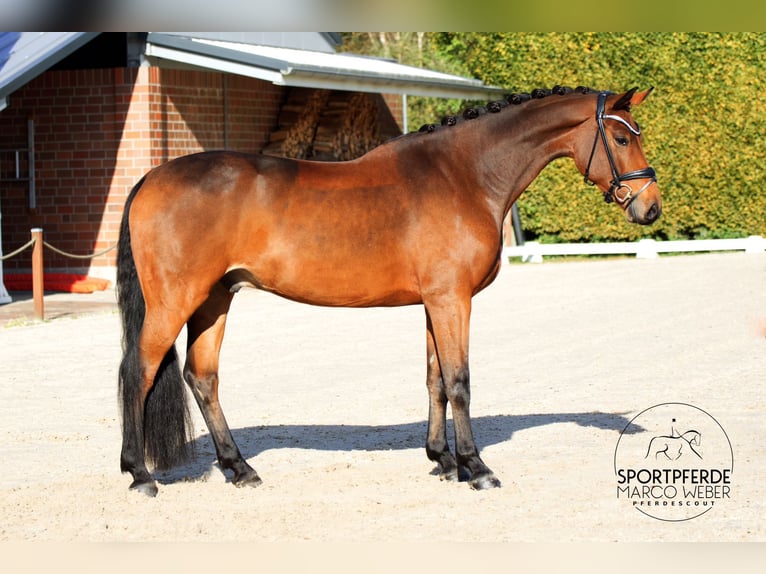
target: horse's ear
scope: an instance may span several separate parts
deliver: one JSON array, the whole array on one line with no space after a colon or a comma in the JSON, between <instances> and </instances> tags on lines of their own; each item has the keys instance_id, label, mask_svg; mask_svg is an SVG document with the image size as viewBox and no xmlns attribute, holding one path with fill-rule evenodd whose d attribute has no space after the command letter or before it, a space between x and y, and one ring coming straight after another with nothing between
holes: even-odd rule
<instances>
[{"instance_id":1,"label":"horse's ear","mask_svg":"<svg viewBox=\"0 0 766 574\"><path fill-rule=\"evenodd\" d=\"M644 101L653 90L653 86L642 92L637 92L638 88L634 87L620 96L613 106L613 110L621 110L630 111L631 107L639 105Z\"/></svg>"},{"instance_id":2,"label":"horse's ear","mask_svg":"<svg viewBox=\"0 0 766 574\"><path fill-rule=\"evenodd\" d=\"M636 106L641 104L650 94L655 88L651 87L646 90L642 92L635 93L632 97L630 102L631 106Z\"/></svg>"}]
</instances>

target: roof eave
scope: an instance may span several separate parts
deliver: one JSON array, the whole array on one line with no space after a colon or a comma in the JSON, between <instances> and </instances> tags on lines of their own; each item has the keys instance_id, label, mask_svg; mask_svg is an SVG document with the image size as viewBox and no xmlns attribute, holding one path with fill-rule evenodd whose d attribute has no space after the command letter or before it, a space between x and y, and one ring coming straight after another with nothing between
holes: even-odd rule
<instances>
[{"instance_id":1,"label":"roof eave","mask_svg":"<svg viewBox=\"0 0 766 574\"><path fill-rule=\"evenodd\" d=\"M66 39L64 44L57 46L55 50L48 53L21 68L0 87L0 111L8 105L8 96L33 80L41 74L99 35L101 32L79 32L72 33L70 38Z\"/></svg>"},{"instance_id":2,"label":"roof eave","mask_svg":"<svg viewBox=\"0 0 766 574\"><path fill-rule=\"evenodd\" d=\"M146 56L151 63L158 65L183 65L226 72L268 81L276 85L295 87L317 88L378 93L390 93L460 99L485 99L503 95L504 89L485 85L479 80L457 77L453 80L443 80L426 77L416 78L386 74L363 73L334 67L330 68L301 65L260 55L250 54L220 46L216 46L158 33L149 33L146 46Z\"/></svg>"},{"instance_id":3,"label":"roof eave","mask_svg":"<svg viewBox=\"0 0 766 574\"><path fill-rule=\"evenodd\" d=\"M279 62L274 63L264 62L258 64L239 61L232 58L223 58L218 55L211 55L199 52L191 52L153 44L147 44L145 55L150 63L162 67L166 63L171 63L171 65L182 64L196 68L229 73L254 78L279 84L282 78L281 67Z\"/></svg>"},{"instance_id":4,"label":"roof eave","mask_svg":"<svg viewBox=\"0 0 766 574\"><path fill-rule=\"evenodd\" d=\"M282 85L294 87L319 88L350 91L378 93L390 93L432 97L475 100L480 99L488 99L494 95L501 96L505 93L502 89L480 85L460 85L429 80L416 81L389 76L354 76L346 75L336 72L323 72L293 68L282 74Z\"/></svg>"}]
</instances>

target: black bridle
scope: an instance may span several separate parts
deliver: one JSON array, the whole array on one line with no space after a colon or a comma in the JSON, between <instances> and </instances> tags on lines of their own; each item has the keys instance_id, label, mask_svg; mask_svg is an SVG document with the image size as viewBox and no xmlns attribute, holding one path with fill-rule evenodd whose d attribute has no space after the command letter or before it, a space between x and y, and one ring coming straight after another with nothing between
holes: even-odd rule
<instances>
[{"instance_id":1,"label":"black bridle","mask_svg":"<svg viewBox=\"0 0 766 574\"><path fill-rule=\"evenodd\" d=\"M610 183L610 188L604 192L604 198L607 203L614 201L625 208L639 195L649 187L652 183L656 182L656 172L651 166L619 175L618 171L609 146L604 124L605 119L617 121L624 125L634 136L640 136L641 132L640 127L633 127L622 117L615 115L605 115L605 104L608 92L600 92L598 96L596 114L598 129L584 176L585 184L596 185L589 178L589 174L599 137L603 143L611 170L613 178ZM636 179L650 179L635 194L632 188L623 182Z\"/></svg>"}]
</instances>

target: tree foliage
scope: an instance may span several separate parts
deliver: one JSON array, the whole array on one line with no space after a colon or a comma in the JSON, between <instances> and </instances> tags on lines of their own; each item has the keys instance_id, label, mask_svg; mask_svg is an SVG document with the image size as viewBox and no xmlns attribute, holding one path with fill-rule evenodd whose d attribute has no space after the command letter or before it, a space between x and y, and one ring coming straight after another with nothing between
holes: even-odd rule
<instances>
[{"instance_id":1,"label":"tree foliage","mask_svg":"<svg viewBox=\"0 0 766 574\"><path fill-rule=\"evenodd\" d=\"M558 84L621 91L633 87L656 87L650 99L634 112L644 129L644 146L650 163L657 171L664 204L663 216L651 227L632 226L601 200L599 192L585 186L570 160L559 160L547 167L518 201L526 236L552 241L631 240L641 237L690 238L766 235L766 170L762 169L766 148L766 121L761 96L766 90L766 33L597 33L430 33L419 36L420 62L411 61L405 52L399 61L477 78L513 92ZM409 111L412 118L431 123L446 112L443 104L410 98L418 109ZM428 119L420 114L434 112Z\"/></svg>"},{"instance_id":2,"label":"tree foliage","mask_svg":"<svg viewBox=\"0 0 766 574\"><path fill-rule=\"evenodd\" d=\"M359 33L341 33L343 40L342 51L371 55L392 59L402 64L421 67L457 75L468 75L467 69L462 62L445 51L436 43L440 36L434 33L414 32L363 32ZM462 108L467 104L463 100L416 96L408 96L408 131L415 131L425 124L430 123Z\"/></svg>"}]
</instances>

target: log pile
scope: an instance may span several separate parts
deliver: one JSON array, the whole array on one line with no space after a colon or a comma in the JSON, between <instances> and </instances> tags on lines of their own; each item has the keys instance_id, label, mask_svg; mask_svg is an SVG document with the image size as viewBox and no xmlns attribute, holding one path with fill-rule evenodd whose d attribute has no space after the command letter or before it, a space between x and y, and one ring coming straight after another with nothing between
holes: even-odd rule
<instances>
[{"instance_id":1,"label":"log pile","mask_svg":"<svg viewBox=\"0 0 766 574\"><path fill-rule=\"evenodd\" d=\"M263 154L303 159L311 157L314 137L320 115L330 94L329 90L291 90L288 98L280 111L277 130L271 134L269 144L263 149Z\"/></svg>"},{"instance_id":2,"label":"log pile","mask_svg":"<svg viewBox=\"0 0 766 574\"><path fill-rule=\"evenodd\" d=\"M263 150L264 154L305 159L333 161L355 159L385 141L380 132L379 108L376 97L370 94L338 91L293 89L280 112L277 130L271 134L270 142Z\"/></svg>"},{"instance_id":3,"label":"log pile","mask_svg":"<svg viewBox=\"0 0 766 574\"><path fill-rule=\"evenodd\" d=\"M353 93L349 100L341 128L337 131L333 140L332 152L335 159L340 160L350 160L360 156L382 143L379 126L379 112L376 100L371 95L364 93Z\"/></svg>"}]
</instances>

